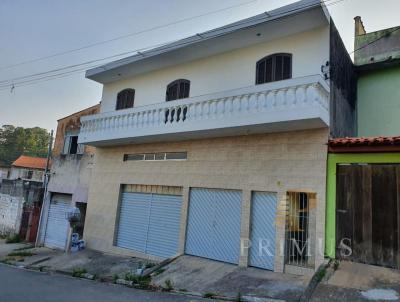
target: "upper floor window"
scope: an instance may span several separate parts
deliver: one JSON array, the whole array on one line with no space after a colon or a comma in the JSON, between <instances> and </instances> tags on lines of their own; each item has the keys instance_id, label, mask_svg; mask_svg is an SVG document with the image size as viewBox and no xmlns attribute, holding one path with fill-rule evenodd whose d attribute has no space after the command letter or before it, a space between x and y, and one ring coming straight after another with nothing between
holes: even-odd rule
<instances>
[{"instance_id":1,"label":"upper floor window","mask_svg":"<svg viewBox=\"0 0 400 302\"><path fill-rule=\"evenodd\" d=\"M125 89L121 91L117 94L116 110L120 110L129 108L133 108L134 104L135 90L133 89Z\"/></svg>"},{"instance_id":2,"label":"upper floor window","mask_svg":"<svg viewBox=\"0 0 400 302\"><path fill-rule=\"evenodd\" d=\"M78 135L70 134L66 134L64 140L63 152L62 153L66 155L69 154L83 154L84 152L84 145L80 144L78 144Z\"/></svg>"},{"instance_id":3,"label":"upper floor window","mask_svg":"<svg viewBox=\"0 0 400 302\"><path fill-rule=\"evenodd\" d=\"M183 79L179 79L174 81L167 86L166 97L166 101L170 101L179 99L188 98L189 96L190 85L190 81L188 80Z\"/></svg>"},{"instance_id":4,"label":"upper floor window","mask_svg":"<svg viewBox=\"0 0 400 302\"><path fill-rule=\"evenodd\" d=\"M292 78L292 55L285 53L280 53L278 54L274 54L263 58L257 62L256 67L256 84L260 84L288 79Z\"/></svg>"}]
</instances>

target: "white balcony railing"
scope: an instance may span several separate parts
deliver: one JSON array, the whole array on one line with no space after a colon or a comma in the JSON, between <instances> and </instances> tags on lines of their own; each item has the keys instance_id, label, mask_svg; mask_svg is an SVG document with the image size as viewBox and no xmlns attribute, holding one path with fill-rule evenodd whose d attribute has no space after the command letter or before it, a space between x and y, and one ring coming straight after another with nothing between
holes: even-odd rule
<instances>
[{"instance_id":1,"label":"white balcony railing","mask_svg":"<svg viewBox=\"0 0 400 302\"><path fill-rule=\"evenodd\" d=\"M81 129L78 142L97 146L127 143L161 141L230 135L296 130L325 127L329 126L329 85L318 75L293 79L243 88L212 94L118 111L109 112L83 117L81 121Z\"/></svg>"}]
</instances>

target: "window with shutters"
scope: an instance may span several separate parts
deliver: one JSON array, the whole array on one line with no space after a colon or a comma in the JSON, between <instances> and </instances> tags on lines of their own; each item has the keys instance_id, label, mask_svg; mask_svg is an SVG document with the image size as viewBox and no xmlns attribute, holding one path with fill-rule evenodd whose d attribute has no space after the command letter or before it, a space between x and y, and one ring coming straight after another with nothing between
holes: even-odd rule
<instances>
[{"instance_id":1,"label":"window with shutters","mask_svg":"<svg viewBox=\"0 0 400 302\"><path fill-rule=\"evenodd\" d=\"M63 152L64 155L71 154L83 154L84 152L84 145L80 144L78 144L78 135L65 134Z\"/></svg>"},{"instance_id":2,"label":"window with shutters","mask_svg":"<svg viewBox=\"0 0 400 302\"><path fill-rule=\"evenodd\" d=\"M179 79L174 81L167 86L166 97L166 101L170 101L180 99L187 98L189 97L190 85L190 81L188 80L183 79Z\"/></svg>"},{"instance_id":3,"label":"window with shutters","mask_svg":"<svg viewBox=\"0 0 400 302\"><path fill-rule=\"evenodd\" d=\"M133 89L125 89L121 91L117 94L116 110L120 110L129 108L133 108L134 104L135 90Z\"/></svg>"},{"instance_id":4,"label":"window with shutters","mask_svg":"<svg viewBox=\"0 0 400 302\"><path fill-rule=\"evenodd\" d=\"M288 79L292 78L292 54L280 53L278 54L274 54L263 58L257 62L256 67L256 84L260 84L277 81Z\"/></svg>"}]
</instances>

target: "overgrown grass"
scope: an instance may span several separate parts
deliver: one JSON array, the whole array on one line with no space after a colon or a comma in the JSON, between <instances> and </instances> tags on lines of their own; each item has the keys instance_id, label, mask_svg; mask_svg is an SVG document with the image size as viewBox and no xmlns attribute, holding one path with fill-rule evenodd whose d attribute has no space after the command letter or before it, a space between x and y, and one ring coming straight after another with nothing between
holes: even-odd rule
<instances>
[{"instance_id":1,"label":"overgrown grass","mask_svg":"<svg viewBox=\"0 0 400 302\"><path fill-rule=\"evenodd\" d=\"M25 251L16 251L9 253L8 256L13 257L29 257L35 255L34 253Z\"/></svg>"},{"instance_id":2,"label":"overgrown grass","mask_svg":"<svg viewBox=\"0 0 400 302\"><path fill-rule=\"evenodd\" d=\"M87 270L84 268L74 268L72 274L73 277L76 277L81 278L82 276L83 275L87 273Z\"/></svg>"},{"instance_id":3,"label":"overgrown grass","mask_svg":"<svg viewBox=\"0 0 400 302\"><path fill-rule=\"evenodd\" d=\"M173 286L173 284L171 280L170 279L166 279L168 280L165 280L163 288L164 290L169 292L170 291L174 289Z\"/></svg>"},{"instance_id":4,"label":"overgrown grass","mask_svg":"<svg viewBox=\"0 0 400 302\"><path fill-rule=\"evenodd\" d=\"M141 288L146 289L149 287L151 281L151 277L149 276L140 276L128 273L126 274L125 275L125 280L128 281L132 281L133 283L134 284Z\"/></svg>"},{"instance_id":5,"label":"overgrown grass","mask_svg":"<svg viewBox=\"0 0 400 302\"><path fill-rule=\"evenodd\" d=\"M6 241L7 244L15 243L19 243L21 242L21 238L20 238L19 234L11 234L7 236Z\"/></svg>"},{"instance_id":6,"label":"overgrown grass","mask_svg":"<svg viewBox=\"0 0 400 302\"><path fill-rule=\"evenodd\" d=\"M21 251L31 249L35 248L34 247L33 245L28 245L30 246L21 247L13 250L16 251Z\"/></svg>"},{"instance_id":7,"label":"overgrown grass","mask_svg":"<svg viewBox=\"0 0 400 302\"><path fill-rule=\"evenodd\" d=\"M145 269L148 269L153 267L156 266L156 263L150 263L152 262L148 263L145 265Z\"/></svg>"},{"instance_id":8,"label":"overgrown grass","mask_svg":"<svg viewBox=\"0 0 400 302\"><path fill-rule=\"evenodd\" d=\"M161 269L156 270L153 274L155 276L162 274L164 271L165 273L165 269L159 268Z\"/></svg>"},{"instance_id":9,"label":"overgrown grass","mask_svg":"<svg viewBox=\"0 0 400 302\"><path fill-rule=\"evenodd\" d=\"M322 280L326 274L327 270L326 272L326 268L323 268L317 272L316 275L316 281L318 282L322 281Z\"/></svg>"}]
</instances>

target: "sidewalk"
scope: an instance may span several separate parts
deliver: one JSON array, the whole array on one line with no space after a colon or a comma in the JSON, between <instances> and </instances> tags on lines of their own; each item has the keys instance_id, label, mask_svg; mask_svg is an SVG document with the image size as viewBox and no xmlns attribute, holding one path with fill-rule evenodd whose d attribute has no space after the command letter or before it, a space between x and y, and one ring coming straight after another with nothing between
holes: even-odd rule
<instances>
[{"instance_id":1,"label":"sidewalk","mask_svg":"<svg viewBox=\"0 0 400 302\"><path fill-rule=\"evenodd\" d=\"M81 251L67 254L61 251L42 247L38 248L28 248L13 252L22 256L12 257L6 255L14 248L26 247L28 245L8 246L0 245L0 250L4 250L3 259L7 259L7 263L17 266L35 270L60 273L88 279L94 279L104 282L117 283L133 287L165 291L182 294L189 296L235 301L299 301L310 281L311 276L298 276L287 274L283 274L255 268L241 268L236 265L185 255L164 263L155 263L139 258L110 255L88 249ZM137 269L146 268L142 276L136 275Z\"/></svg>"},{"instance_id":2,"label":"sidewalk","mask_svg":"<svg viewBox=\"0 0 400 302\"><path fill-rule=\"evenodd\" d=\"M316 289L311 297L311 301L315 302L330 301L354 301L358 302L369 301L400 301L400 271L387 268L357 263L342 261L337 269L330 278L321 282Z\"/></svg>"}]
</instances>

